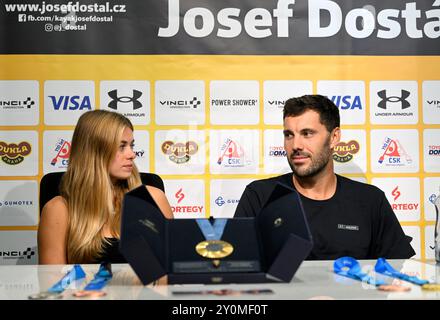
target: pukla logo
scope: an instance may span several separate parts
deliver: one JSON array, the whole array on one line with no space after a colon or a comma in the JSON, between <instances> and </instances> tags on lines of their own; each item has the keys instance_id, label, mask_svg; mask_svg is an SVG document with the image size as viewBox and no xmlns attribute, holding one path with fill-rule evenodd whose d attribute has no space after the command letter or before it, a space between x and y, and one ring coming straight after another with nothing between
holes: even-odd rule
<instances>
[{"instance_id":1,"label":"pukla logo","mask_svg":"<svg viewBox=\"0 0 440 320\"><path fill-rule=\"evenodd\" d=\"M217 165L222 165L225 167L243 167L251 162L245 160L245 153L243 149L239 143L229 138L227 138L220 148L220 155L217 161Z\"/></svg>"},{"instance_id":2,"label":"pukla logo","mask_svg":"<svg viewBox=\"0 0 440 320\"><path fill-rule=\"evenodd\" d=\"M186 163L190 161L192 155L196 154L198 150L198 146L196 142L192 141L189 141L185 143L180 142L176 143L172 141L165 141L161 147L163 153L168 156L171 161L178 164L182 163Z\"/></svg>"},{"instance_id":3,"label":"pukla logo","mask_svg":"<svg viewBox=\"0 0 440 320\"><path fill-rule=\"evenodd\" d=\"M257 106L258 100L256 99L211 99L211 104L212 106L223 107L227 107L231 106L238 107L253 107Z\"/></svg>"},{"instance_id":4,"label":"pukla logo","mask_svg":"<svg viewBox=\"0 0 440 320\"><path fill-rule=\"evenodd\" d=\"M429 145L428 148L428 155L431 156L440 156L440 145Z\"/></svg>"},{"instance_id":5,"label":"pukla logo","mask_svg":"<svg viewBox=\"0 0 440 320\"><path fill-rule=\"evenodd\" d=\"M344 163L348 162L352 160L354 155L359 152L360 148L360 147L359 143L355 140L351 140L347 143L343 142L339 142L334 148L333 155L333 159L338 162L343 163Z\"/></svg>"},{"instance_id":6,"label":"pukla logo","mask_svg":"<svg viewBox=\"0 0 440 320\"><path fill-rule=\"evenodd\" d=\"M404 110L410 108L412 104L408 100L411 94L410 92L405 90L401 90L400 96L392 96L388 95L387 90L382 90L376 93L381 100L378 102L377 107L383 110L387 110L390 108ZM397 111L399 112L375 112L375 116L413 116L413 112Z\"/></svg>"},{"instance_id":7,"label":"pukla logo","mask_svg":"<svg viewBox=\"0 0 440 320\"><path fill-rule=\"evenodd\" d=\"M392 190L391 194L393 197L393 201L391 204L393 210L406 211L418 210L419 205L418 203L398 202L397 201L400 197L401 196L401 192L399 190L399 186L397 186Z\"/></svg>"},{"instance_id":8,"label":"pukla logo","mask_svg":"<svg viewBox=\"0 0 440 320\"><path fill-rule=\"evenodd\" d=\"M48 96L51 100L54 110L84 110L82 109L92 110L92 105L89 96L81 96L77 95L71 96L65 96L63 95L58 97L56 96Z\"/></svg>"},{"instance_id":9,"label":"pukla logo","mask_svg":"<svg viewBox=\"0 0 440 320\"><path fill-rule=\"evenodd\" d=\"M195 109L201 106L201 100L196 97L187 100L183 99L169 100L163 100L159 101L162 106L166 106L172 109Z\"/></svg>"},{"instance_id":10,"label":"pukla logo","mask_svg":"<svg viewBox=\"0 0 440 320\"><path fill-rule=\"evenodd\" d=\"M269 154L268 152L269 157L273 157L280 158L285 157L287 156L287 152L285 151L283 146L270 146L269 149Z\"/></svg>"},{"instance_id":11,"label":"pukla logo","mask_svg":"<svg viewBox=\"0 0 440 320\"><path fill-rule=\"evenodd\" d=\"M118 103L126 104L129 103L132 105L133 111L142 107L142 103L137 100L142 96L142 92L137 90L133 90L132 96L118 96L118 90L116 89L109 92L108 91L108 95L112 100L108 103L108 107L114 110L118 110Z\"/></svg>"},{"instance_id":12,"label":"pukla logo","mask_svg":"<svg viewBox=\"0 0 440 320\"><path fill-rule=\"evenodd\" d=\"M357 109L362 110L363 108L362 104L361 97L357 95L351 96L353 95L348 95L340 96L342 95L337 95L335 96L331 96L330 98L337 107L342 110L350 110Z\"/></svg>"},{"instance_id":13,"label":"pukla logo","mask_svg":"<svg viewBox=\"0 0 440 320\"><path fill-rule=\"evenodd\" d=\"M0 140L0 156L3 162L9 165L15 165L19 164L24 161L24 157L28 156L31 152L31 145L27 142L20 142L18 145L13 143L9 144Z\"/></svg>"},{"instance_id":14,"label":"pukla logo","mask_svg":"<svg viewBox=\"0 0 440 320\"><path fill-rule=\"evenodd\" d=\"M381 148L382 154L378 161L381 165L383 163L387 166L402 166L407 165L412 163L412 158L407 154L405 150L401 144L397 139L393 139L386 137L384 142Z\"/></svg>"},{"instance_id":15,"label":"pukla logo","mask_svg":"<svg viewBox=\"0 0 440 320\"><path fill-rule=\"evenodd\" d=\"M177 205L175 206L171 206L172 212L175 213L202 213L203 209L203 206L199 205L180 205L180 204L186 197L185 193L183 192L183 188L179 188L179 189L175 194L174 196L177 200Z\"/></svg>"},{"instance_id":16,"label":"pukla logo","mask_svg":"<svg viewBox=\"0 0 440 320\"><path fill-rule=\"evenodd\" d=\"M24 100L0 100L0 106L4 108L2 109L29 109L33 106L35 105L35 101L30 97L28 97Z\"/></svg>"},{"instance_id":17,"label":"pukla logo","mask_svg":"<svg viewBox=\"0 0 440 320\"><path fill-rule=\"evenodd\" d=\"M23 251L15 250L1 250L0 253L0 257L2 257L4 259L17 259L15 260L22 259L30 259L35 255L35 251L31 249L33 248L28 247L27 249Z\"/></svg>"},{"instance_id":18,"label":"pukla logo","mask_svg":"<svg viewBox=\"0 0 440 320\"><path fill-rule=\"evenodd\" d=\"M417 2L405 3L404 10L386 8L378 12L372 12L366 5L361 8L354 8L348 11L340 6L337 2L329 0L309 0L308 5L308 17L299 17L308 21L308 37L313 38L322 38L335 36L345 27L346 34L356 39L375 38L382 39L391 39L398 38L404 32L410 38L421 38L425 37L435 39L440 37L438 30L438 21L432 18L438 18L437 8L423 12L417 8ZM278 0L275 8L269 10L265 8L252 8L247 12L237 7L222 8L215 12L205 7L198 7L190 8L185 12L180 11L180 0L168 0L168 8L167 25L159 27L157 35L161 38L173 37L182 32L194 38L200 38L214 36L221 38L235 38L244 33L253 38L290 38L290 32L295 29L291 28L294 19L298 19L298 13L294 14L296 0ZM432 7L439 7L438 1L433 2ZM369 22L359 26L358 20ZM424 21L418 21L422 16ZM396 17L403 17L397 21ZM426 24L416 28L424 22Z\"/></svg>"},{"instance_id":19,"label":"pukla logo","mask_svg":"<svg viewBox=\"0 0 440 320\"><path fill-rule=\"evenodd\" d=\"M238 204L239 200L240 199L224 199L224 197L222 196L218 196L215 200L215 204L220 207L221 207L226 204Z\"/></svg>"},{"instance_id":20,"label":"pukla logo","mask_svg":"<svg viewBox=\"0 0 440 320\"><path fill-rule=\"evenodd\" d=\"M68 160L70 156L70 152L71 144L67 141L63 139L59 139L56 144L55 147L54 152L56 152L56 156L52 159L51 163L52 167L58 164L62 166L59 167L62 167L67 168L68 164Z\"/></svg>"}]
</instances>

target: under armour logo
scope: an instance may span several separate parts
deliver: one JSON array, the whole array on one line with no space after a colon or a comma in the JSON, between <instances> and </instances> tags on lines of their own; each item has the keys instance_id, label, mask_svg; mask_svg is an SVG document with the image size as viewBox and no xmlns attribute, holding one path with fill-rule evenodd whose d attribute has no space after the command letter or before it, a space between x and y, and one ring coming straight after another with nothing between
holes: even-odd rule
<instances>
[{"instance_id":1,"label":"under armour logo","mask_svg":"<svg viewBox=\"0 0 440 320\"><path fill-rule=\"evenodd\" d=\"M175 196L178 200L177 203L179 203L183 200L185 196L182 191L182 188L181 188L176 192Z\"/></svg>"},{"instance_id":2,"label":"under armour logo","mask_svg":"<svg viewBox=\"0 0 440 320\"><path fill-rule=\"evenodd\" d=\"M115 110L117 109L118 102L123 103L130 103L130 101L133 105L134 110L138 109L142 107L142 103L137 100L142 96L142 92L137 90L133 90L133 95L132 97L126 96L118 97L118 95L117 90L113 90L107 93L112 99L113 100L109 102L108 107Z\"/></svg>"},{"instance_id":3,"label":"under armour logo","mask_svg":"<svg viewBox=\"0 0 440 320\"><path fill-rule=\"evenodd\" d=\"M197 108L201 103L202 102L198 100L197 97L195 97L190 101L190 105L194 108Z\"/></svg>"},{"instance_id":4,"label":"under armour logo","mask_svg":"<svg viewBox=\"0 0 440 320\"><path fill-rule=\"evenodd\" d=\"M399 190L398 191L398 186L395 186L397 187L393 189L391 193L394 198L394 201L398 199L399 198L401 194Z\"/></svg>"},{"instance_id":5,"label":"under armour logo","mask_svg":"<svg viewBox=\"0 0 440 320\"><path fill-rule=\"evenodd\" d=\"M411 107L411 105L406 99L410 96L410 92L405 90L401 90L401 95L400 97L396 96L392 96L388 97L386 91L387 90L382 90L377 93L377 94L382 100L378 103L378 107L382 109L387 109L387 102L395 103L397 102L401 102L401 109L405 109Z\"/></svg>"}]
</instances>

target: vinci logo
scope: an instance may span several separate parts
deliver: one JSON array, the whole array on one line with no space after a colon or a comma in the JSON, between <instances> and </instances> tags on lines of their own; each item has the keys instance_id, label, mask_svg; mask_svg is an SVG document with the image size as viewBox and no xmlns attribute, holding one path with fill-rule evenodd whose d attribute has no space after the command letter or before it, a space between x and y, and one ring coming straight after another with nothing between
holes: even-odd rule
<instances>
[{"instance_id":1,"label":"vinci logo","mask_svg":"<svg viewBox=\"0 0 440 320\"><path fill-rule=\"evenodd\" d=\"M354 140L352 140L347 143L343 142L340 142L335 146L333 154L333 159L338 162L343 163L344 163L348 162L352 160L354 155L359 152L360 148L360 146L358 142Z\"/></svg>"},{"instance_id":2,"label":"vinci logo","mask_svg":"<svg viewBox=\"0 0 440 320\"><path fill-rule=\"evenodd\" d=\"M15 165L19 164L24 161L24 157L28 156L31 152L31 145L27 142L20 142L18 145L13 143L12 144L8 144L0 140L0 156L2 161L9 165Z\"/></svg>"},{"instance_id":3,"label":"vinci logo","mask_svg":"<svg viewBox=\"0 0 440 320\"><path fill-rule=\"evenodd\" d=\"M161 147L163 153L168 156L171 161L177 163L177 164L186 163L190 161L192 155L196 154L198 150L198 146L196 142L192 141L189 141L185 143L180 143L182 142L175 143L172 141L165 141Z\"/></svg>"},{"instance_id":4,"label":"vinci logo","mask_svg":"<svg viewBox=\"0 0 440 320\"><path fill-rule=\"evenodd\" d=\"M356 96L346 95L342 96L338 95L340 96L331 96L331 99L336 106L341 110L356 109L362 110L363 109L361 97L357 95Z\"/></svg>"},{"instance_id":5,"label":"vinci logo","mask_svg":"<svg viewBox=\"0 0 440 320\"><path fill-rule=\"evenodd\" d=\"M384 163L388 166L401 166L412 163L411 157L407 154L405 150L401 144L397 139L391 139L386 137L381 149L382 153L378 161L380 164Z\"/></svg>"},{"instance_id":6,"label":"vinci logo","mask_svg":"<svg viewBox=\"0 0 440 320\"><path fill-rule=\"evenodd\" d=\"M229 138L222 144L220 151L220 155L217 161L218 166L223 164L226 167L241 167L245 166L245 161L244 157L245 155L242 147L236 142Z\"/></svg>"},{"instance_id":7,"label":"vinci logo","mask_svg":"<svg viewBox=\"0 0 440 320\"><path fill-rule=\"evenodd\" d=\"M54 110L81 110L85 109L90 110L92 109L91 101L89 96L81 96L75 95L73 96L48 96L51 100Z\"/></svg>"},{"instance_id":8,"label":"vinci logo","mask_svg":"<svg viewBox=\"0 0 440 320\"><path fill-rule=\"evenodd\" d=\"M4 259L30 259L35 255L35 251L31 249L33 248L28 247L27 249L23 251L13 250L0 250L0 257L2 257Z\"/></svg>"},{"instance_id":9,"label":"vinci logo","mask_svg":"<svg viewBox=\"0 0 440 320\"><path fill-rule=\"evenodd\" d=\"M63 167L67 168L68 164L68 160L70 155L70 152L71 144L67 141L63 139L60 139L56 144L54 151L55 153L56 151L56 155L51 161L51 165L54 166L58 163L60 163L62 167Z\"/></svg>"}]
</instances>

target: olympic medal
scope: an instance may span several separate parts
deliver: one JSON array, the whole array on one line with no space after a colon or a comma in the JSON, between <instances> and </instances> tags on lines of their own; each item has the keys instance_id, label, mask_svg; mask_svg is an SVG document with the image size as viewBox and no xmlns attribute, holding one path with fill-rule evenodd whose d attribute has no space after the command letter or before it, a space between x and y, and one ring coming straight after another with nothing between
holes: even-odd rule
<instances>
[{"instance_id":1,"label":"olympic medal","mask_svg":"<svg viewBox=\"0 0 440 320\"><path fill-rule=\"evenodd\" d=\"M426 284L422 285L422 289L424 290L433 291L440 291L440 283L429 283L431 284Z\"/></svg>"},{"instance_id":2,"label":"olympic medal","mask_svg":"<svg viewBox=\"0 0 440 320\"><path fill-rule=\"evenodd\" d=\"M378 285L378 290L384 291L395 292L406 292L411 290L411 288L406 286L394 285L380 285L379 287Z\"/></svg>"},{"instance_id":3,"label":"olympic medal","mask_svg":"<svg viewBox=\"0 0 440 320\"><path fill-rule=\"evenodd\" d=\"M94 298L101 297L105 296L107 294L103 291L97 290L80 290L73 293L74 296L79 298L88 297Z\"/></svg>"},{"instance_id":4,"label":"olympic medal","mask_svg":"<svg viewBox=\"0 0 440 320\"><path fill-rule=\"evenodd\" d=\"M45 300L58 299L62 298L62 297L61 293L57 292L53 292L45 291L47 292L42 292L34 294L29 295L28 298L28 299L35 300Z\"/></svg>"},{"instance_id":5,"label":"olympic medal","mask_svg":"<svg viewBox=\"0 0 440 320\"><path fill-rule=\"evenodd\" d=\"M232 253L234 249L232 245L226 241L218 240L208 240L200 242L196 246L196 252L200 255L206 258L215 259L220 259L228 256Z\"/></svg>"}]
</instances>

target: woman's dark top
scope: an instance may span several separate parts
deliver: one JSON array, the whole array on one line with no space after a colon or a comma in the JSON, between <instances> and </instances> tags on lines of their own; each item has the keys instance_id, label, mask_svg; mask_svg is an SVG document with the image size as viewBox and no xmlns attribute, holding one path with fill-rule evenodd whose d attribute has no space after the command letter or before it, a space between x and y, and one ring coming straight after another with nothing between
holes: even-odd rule
<instances>
[{"instance_id":1,"label":"woman's dark top","mask_svg":"<svg viewBox=\"0 0 440 320\"><path fill-rule=\"evenodd\" d=\"M119 250L119 239L117 238L106 238L106 240L110 243L104 242L103 247L103 251L102 255L95 260L94 263L100 263L104 262L115 263L127 263L126 259L122 255Z\"/></svg>"}]
</instances>

